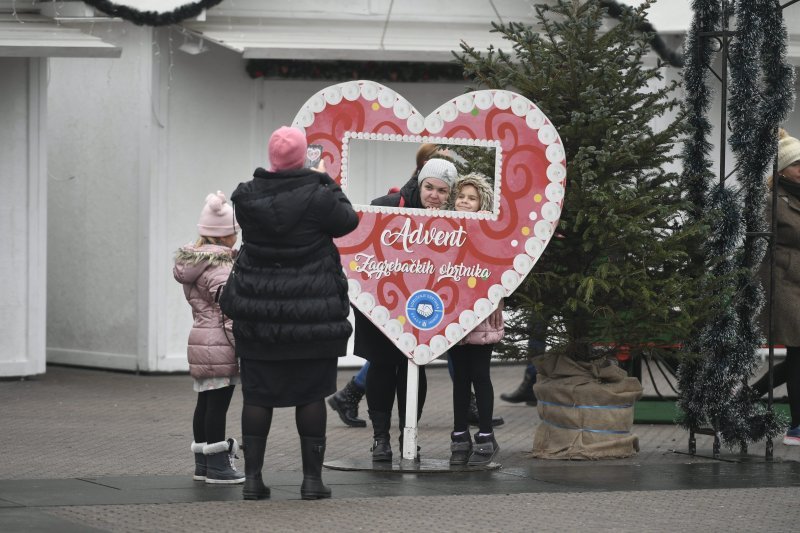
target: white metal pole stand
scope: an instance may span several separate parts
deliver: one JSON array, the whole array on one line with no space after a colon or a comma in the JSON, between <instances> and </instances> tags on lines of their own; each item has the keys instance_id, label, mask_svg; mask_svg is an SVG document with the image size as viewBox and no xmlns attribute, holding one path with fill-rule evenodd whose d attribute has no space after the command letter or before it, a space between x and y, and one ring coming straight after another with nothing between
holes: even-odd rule
<instances>
[{"instance_id":1,"label":"white metal pole stand","mask_svg":"<svg viewBox=\"0 0 800 533\"><path fill-rule=\"evenodd\" d=\"M401 462L402 465L411 465L416 462L417 450L417 423L418 401L419 377L419 368L410 358L408 362L406 401L405 426L403 432L403 452Z\"/></svg>"}]
</instances>

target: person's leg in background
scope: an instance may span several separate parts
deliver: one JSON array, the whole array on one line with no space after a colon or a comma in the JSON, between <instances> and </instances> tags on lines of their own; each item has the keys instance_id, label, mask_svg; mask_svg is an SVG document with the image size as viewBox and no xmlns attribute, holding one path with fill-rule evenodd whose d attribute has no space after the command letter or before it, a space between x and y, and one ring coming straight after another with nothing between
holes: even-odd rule
<instances>
[{"instance_id":1,"label":"person's leg in background","mask_svg":"<svg viewBox=\"0 0 800 533\"><path fill-rule=\"evenodd\" d=\"M343 389L339 390L327 400L328 404L339 416L343 423L351 427L366 427L366 421L358 417L358 408L361 400L365 393L366 387L366 379L370 364L368 360L361 368L357 374L350 379Z\"/></svg>"},{"instance_id":2,"label":"person's leg in background","mask_svg":"<svg viewBox=\"0 0 800 533\"><path fill-rule=\"evenodd\" d=\"M390 462L392 458L392 451L390 441L391 418L395 395L398 386L397 365L390 363L382 363L371 362L367 372L366 387L366 395L369 415L373 428L372 460L380 462Z\"/></svg>"},{"instance_id":3,"label":"person's leg in background","mask_svg":"<svg viewBox=\"0 0 800 533\"><path fill-rule=\"evenodd\" d=\"M796 445L800 446L800 347L787 347L786 364L786 383L789 402L791 421L790 427L783 439L783 443L787 445Z\"/></svg>"}]
</instances>

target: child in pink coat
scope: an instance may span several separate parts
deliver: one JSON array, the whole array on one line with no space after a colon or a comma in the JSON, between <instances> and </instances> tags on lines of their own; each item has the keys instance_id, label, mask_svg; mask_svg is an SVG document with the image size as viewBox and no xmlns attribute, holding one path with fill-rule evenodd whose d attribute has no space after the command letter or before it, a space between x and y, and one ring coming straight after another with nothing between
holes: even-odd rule
<instances>
[{"instance_id":1,"label":"child in pink coat","mask_svg":"<svg viewBox=\"0 0 800 533\"><path fill-rule=\"evenodd\" d=\"M234 348L231 321L224 318L217 303L233 265L238 228L233 211L222 192L207 195L197 226L199 235L198 240L179 249L175 256L174 277L183 287L184 294L192 310L194 322L189 336L187 353L191 375L194 379L194 390L198 393L193 422L194 443L190 446L195 455L195 480L202 480L210 484L235 484L244 482L245 474L235 469L233 459L239 446L235 439L225 439L226 417L235 386L239 381L239 370Z\"/></svg>"},{"instance_id":2,"label":"child in pink coat","mask_svg":"<svg viewBox=\"0 0 800 533\"><path fill-rule=\"evenodd\" d=\"M501 300L497 310L479 324L458 344L449 350L449 356L453 366L453 399L454 427L451 437L451 465L483 466L490 463L499 449L492 427L493 404L494 392L490 377L490 362L494 345L502 339L504 333L503 304ZM453 187L453 208L457 211L479 212L491 211L493 207L493 189L485 178L475 173L458 178ZM468 420L471 388L474 388L478 408L479 430L474 436L475 442L474 448L469 432Z\"/></svg>"}]
</instances>

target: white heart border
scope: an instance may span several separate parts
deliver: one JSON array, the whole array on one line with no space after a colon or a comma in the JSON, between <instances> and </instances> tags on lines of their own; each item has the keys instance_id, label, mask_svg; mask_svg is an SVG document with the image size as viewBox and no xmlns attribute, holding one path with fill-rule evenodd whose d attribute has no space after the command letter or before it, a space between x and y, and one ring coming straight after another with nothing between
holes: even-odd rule
<instances>
[{"instance_id":1,"label":"white heart border","mask_svg":"<svg viewBox=\"0 0 800 533\"><path fill-rule=\"evenodd\" d=\"M547 201L538 208L543 218L534 223L533 236L528 236L524 244L525 253L518 254L513 261L513 268L501 273L501 283L490 286L485 298L477 298L472 310L466 309L460 313L458 323L452 322L445 327L445 334L432 337L427 344L418 344L412 333L403 331L404 325L397 319L391 319L387 308L375 305L375 297L370 293L361 291L360 282L349 277L347 269L343 269L348 278L349 298L404 353L409 354L416 364L425 365L442 355L496 309L501 299L510 295L521 283L536 263L552 237L561 213L565 191L566 179L565 152L556 129L534 103L521 95L506 90L480 90L461 95L443 104L425 118L406 100L391 89L378 83L366 80L358 80L329 86L316 93L303 105L291 125L303 131L314 123L315 115L323 111L327 105L337 105L343 98L353 102L361 97L368 101L376 100L384 108L392 108L396 117L406 121L406 126L414 135L394 135L404 141L419 138L421 142L437 142L438 137L417 135L426 129L434 135L443 129L445 122L452 122L462 113L471 112L474 107L484 110L494 107L504 110L510 107L516 116L525 117L528 128L535 132L540 143L547 146L546 156L549 163L546 173L550 183L545 190ZM369 212L425 214L431 216L426 210L395 208L380 208L374 210L362 209ZM390 140L391 134L377 134L369 132L348 132L344 139L366 135L371 139ZM485 142L499 144L497 140L463 139L467 145ZM538 214L533 210L529 215L530 221L536 221ZM437 216L453 216L440 211ZM516 239L510 242L516 247L518 243Z\"/></svg>"}]
</instances>

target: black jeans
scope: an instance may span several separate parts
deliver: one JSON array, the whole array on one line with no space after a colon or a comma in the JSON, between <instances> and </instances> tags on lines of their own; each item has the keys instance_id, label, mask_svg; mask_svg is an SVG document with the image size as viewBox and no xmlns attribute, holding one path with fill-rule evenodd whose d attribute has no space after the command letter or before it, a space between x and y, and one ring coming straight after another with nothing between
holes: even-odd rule
<instances>
[{"instance_id":1,"label":"black jeans","mask_svg":"<svg viewBox=\"0 0 800 533\"><path fill-rule=\"evenodd\" d=\"M404 362L400 364L388 363L372 360L367 372L366 389L367 404L370 411L392 414L395 395L397 397L399 418L401 430L405 425L405 421L408 363ZM421 417L422 412L427 392L427 380L424 366L419 366L418 406L417 419Z\"/></svg>"}]
</instances>

